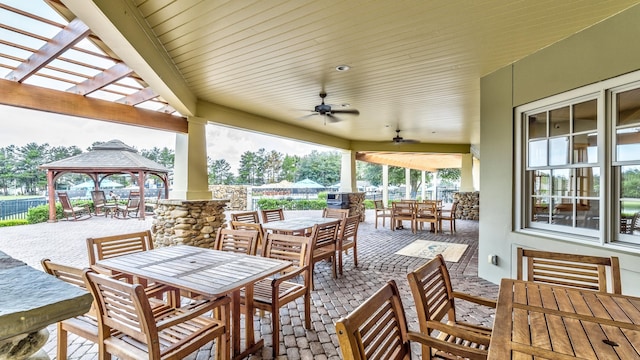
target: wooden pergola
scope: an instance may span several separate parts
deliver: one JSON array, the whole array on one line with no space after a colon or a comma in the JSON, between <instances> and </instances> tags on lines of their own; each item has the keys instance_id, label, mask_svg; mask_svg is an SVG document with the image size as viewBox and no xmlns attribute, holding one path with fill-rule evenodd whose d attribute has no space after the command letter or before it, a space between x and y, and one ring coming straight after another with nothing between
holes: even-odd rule
<instances>
[{"instance_id":1,"label":"wooden pergola","mask_svg":"<svg viewBox=\"0 0 640 360\"><path fill-rule=\"evenodd\" d=\"M145 187L145 180L148 175L155 175L164 183L164 199L169 197L169 170L161 165L140 155L135 149L118 140L113 140L93 147L91 151L39 166L47 171L48 192L49 200L49 222L56 222L55 189L55 181L66 173L75 173L86 174L93 180L95 190L99 190L101 181L111 175L118 174L129 174L132 178L137 179L140 195L139 213L141 219L145 219L145 199L144 195Z\"/></svg>"}]
</instances>

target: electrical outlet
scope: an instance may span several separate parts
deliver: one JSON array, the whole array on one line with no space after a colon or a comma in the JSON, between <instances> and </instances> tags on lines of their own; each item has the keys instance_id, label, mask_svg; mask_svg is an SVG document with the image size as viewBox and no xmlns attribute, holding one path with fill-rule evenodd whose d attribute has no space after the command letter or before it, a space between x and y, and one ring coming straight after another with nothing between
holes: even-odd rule
<instances>
[{"instance_id":1,"label":"electrical outlet","mask_svg":"<svg viewBox=\"0 0 640 360\"><path fill-rule=\"evenodd\" d=\"M488 263L494 265L498 265L498 256L496 255L488 255Z\"/></svg>"}]
</instances>

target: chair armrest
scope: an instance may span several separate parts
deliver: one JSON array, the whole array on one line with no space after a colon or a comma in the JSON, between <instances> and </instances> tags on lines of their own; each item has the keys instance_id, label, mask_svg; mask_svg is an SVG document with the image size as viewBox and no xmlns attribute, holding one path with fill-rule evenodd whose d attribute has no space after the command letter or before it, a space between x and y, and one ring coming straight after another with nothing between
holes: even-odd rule
<instances>
[{"instance_id":1,"label":"chair armrest","mask_svg":"<svg viewBox=\"0 0 640 360\"><path fill-rule=\"evenodd\" d=\"M214 310L219 307L229 305L231 300L227 295L220 298L212 300L207 300L188 308L187 310L181 308L175 310L178 315L160 321L156 323L158 330L161 330L176 325Z\"/></svg>"},{"instance_id":2,"label":"chair armrest","mask_svg":"<svg viewBox=\"0 0 640 360\"><path fill-rule=\"evenodd\" d=\"M413 331L408 331L408 340L416 342L437 349L441 351L451 353L464 358L475 359L486 359L488 354L487 350L476 349L444 341Z\"/></svg>"},{"instance_id":3,"label":"chair armrest","mask_svg":"<svg viewBox=\"0 0 640 360\"><path fill-rule=\"evenodd\" d=\"M458 298L467 301L482 305L493 308L496 308L496 301L491 299L459 292L453 291L452 293L454 298Z\"/></svg>"},{"instance_id":4,"label":"chair armrest","mask_svg":"<svg viewBox=\"0 0 640 360\"><path fill-rule=\"evenodd\" d=\"M272 287L276 287L280 285L280 284L284 282L292 279L298 276L307 270L308 270L308 266L304 266L306 267L301 267L296 269L296 270L288 272L284 274L276 274L272 280Z\"/></svg>"},{"instance_id":5,"label":"chair armrest","mask_svg":"<svg viewBox=\"0 0 640 360\"><path fill-rule=\"evenodd\" d=\"M462 328L458 326L440 322L438 321L427 321L427 328L437 330L442 333L454 336L458 338L467 340L474 343L486 345L488 347L490 343L491 337L487 335L482 334Z\"/></svg>"}]
</instances>

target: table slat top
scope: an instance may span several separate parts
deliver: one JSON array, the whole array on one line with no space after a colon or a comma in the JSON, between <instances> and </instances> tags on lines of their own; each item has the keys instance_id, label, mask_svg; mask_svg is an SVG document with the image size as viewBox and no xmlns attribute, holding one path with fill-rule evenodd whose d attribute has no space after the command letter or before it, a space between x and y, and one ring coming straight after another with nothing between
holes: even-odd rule
<instances>
[{"instance_id":1,"label":"table slat top","mask_svg":"<svg viewBox=\"0 0 640 360\"><path fill-rule=\"evenodd\" d=\"M263 228L266 230L288 232L300 232L309 229L313 228L314 225L327 223L335 221L339 219L332 218L314 217L299 217L265 223L263 224Z\"/></svg>"},{"instance_id":2,"label":"table slat top","mask_svg":"<svg viewBox=\"0 0 640 360\"><path fill-rule=\"evenodd\" d=\"M113 270L140 276L155 281L208 296L215 297L221 296L243 287L250 283L276 273L290 266L289 262L262 257L214 250L182 245L158 248L149 251L134 253L99 261L97 265Z\"/></svg>"}]
</instances>

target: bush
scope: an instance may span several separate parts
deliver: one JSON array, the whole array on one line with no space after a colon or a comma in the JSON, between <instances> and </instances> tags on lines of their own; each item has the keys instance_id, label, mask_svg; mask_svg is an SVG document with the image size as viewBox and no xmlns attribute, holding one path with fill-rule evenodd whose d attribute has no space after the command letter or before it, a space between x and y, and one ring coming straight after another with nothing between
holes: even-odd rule
<instances>
[{"instance_id":1,"label":"bush","mask_svg":"<svg viewBox=\"0 0 640 360\"><path fill-rule=\"evenodd\" d=\"M10 220L0 220L0 227L16 226L21 225L27 225L29 224L28 220L24 219L12 219Z\"/></svg>"},{"instance_id":2,"label":"bush","mask_svg":"<svg viewBox=\"0 0 640 360\"><path fill-rule=\"evenodd\" d=\"M304 200L282 199L272 199L264 198L259 200L258 201L258 207L263 210L266 210L282 208L285 210L320 210L326 207L326 200Z\"/></svg>"},{"instance_id":3,"label":"bush","mask_svg":"<svg viewBox=\"0 0 640 360\"><path fill-rule=\"evenodd\" d=\"M37 206L29 209L27 213L27 220L29 224L33 224L45 222L49 221L49 204ZM63 217L63 213L61 204L56 203L56 218L59 219Z\"/></svg>"}]
</instances>

